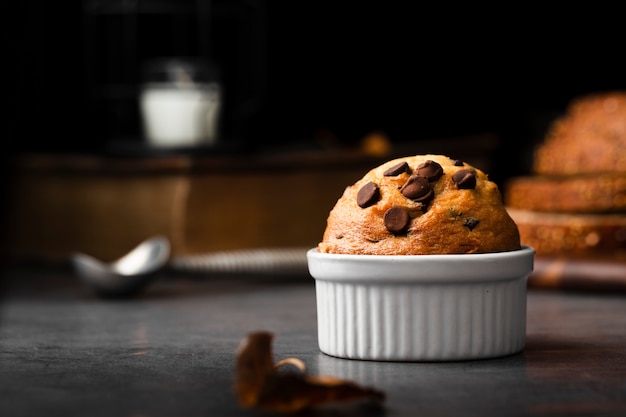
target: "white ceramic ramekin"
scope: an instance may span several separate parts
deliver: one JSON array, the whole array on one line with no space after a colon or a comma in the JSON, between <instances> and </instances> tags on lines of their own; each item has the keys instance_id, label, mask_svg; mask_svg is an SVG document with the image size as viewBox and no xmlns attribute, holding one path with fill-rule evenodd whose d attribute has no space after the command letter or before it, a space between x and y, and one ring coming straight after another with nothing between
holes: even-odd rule
<instances>
[{"instance_id":1,"label":"white ceramic ramekin","mask_svg":"<svg viewBox=\"0 0 626 417\"><path fill-rule=\"evenodd\" d=\"M397 256L371 255L344 255L319 253L315 247L307 252L309 272L316 281L316 292L319 348L323 352L332 356L353 359L399 361L449 361L488 358L517 353L524 349L526 328L526 299L527 279L533 269L534 249L524 246L519 250L506 252L475 254Z\"/></svg>"}]
</instances>

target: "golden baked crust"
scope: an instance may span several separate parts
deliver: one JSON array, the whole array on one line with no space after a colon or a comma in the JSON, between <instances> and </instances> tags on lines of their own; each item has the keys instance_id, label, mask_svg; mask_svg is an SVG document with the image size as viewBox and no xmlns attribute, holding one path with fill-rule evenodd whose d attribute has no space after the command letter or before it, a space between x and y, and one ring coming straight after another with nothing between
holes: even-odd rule
<instances>
[{"instance_id":1,"label":"golden baked crust","mask_svg":"<svg viewBox=\"0 0 626 417\"><path fill-rule=\"evenodd\" d=\"M517 224L520 232L522 243L531 247L540 255L591 255L614 256L626 254L626 214L582 214L543 212L506 208Z\"/></svg>"},{"instance_id":2,"label":"golden baked crust","mask_svg":"<svg viewBox=\"0 0 626 417\"><path fill-rule=\"evenodd\" d=\"M606 173L552 176L541 175L518 177L509 179L506 185L504 196L506 206L523 210L534 210L542 212L575 213L611 213L626 212L626 172L618 172L614 173Z\"/></svg>"},{"instance_id":3,"label":"golden baked crust","mask_svg":"<svg viewBox=\"0 0 626 417\"><path fill-rule=\"evenodd\" d=\"M565 174L590 173L608 171L617 171L626 172L626 91L612 91L579 97L571 101L564 116L554 121L547 131L544 141L535 148L533 163L533 171L538 174Z\"/></svg>"},{"instance_id":4,"label":"golden baked crust","mask_svg":"<svg viewBox=\"0 0 626 417\"><path fill-rule=\"evenodd\" d=\"M318 247L319 252L343 254L402 255L435 254L459 254L510 251L520 249L520 239L517 227L504 207L498 187L481 170L460 161L455 161L447 156L430 154L400 158L389 161L371 170L353 185L347 187L329 214L323 238ZM427 187L434 193L429 196L427 190L407 190L407 183L413 184L419 166L428 162L432 165L423 176L433 175ZM442 170L442 174L433 173L438 164ZM402 163L408 164L408 171L402 171ZM398 168L392 173L384 174L394 168ZM424 198L424 202L415 201Z\"/></svg>"},{"instance_id":5,"label":"golden baked crust","mask_svg":"<svg viewBox=\"0 0 626 417\"><path fill-rule=\"evenodd\" d=\"M506 184L505 195L505 205L518 226L522 243L533 247L537 255L591 255L614 256L626 252L626 177L626 91L612 91L577 97L571 101L565 114L551 125L542 143L535 148L533 163L534 175L510 179Z\"/></svg>"}]
</instances>

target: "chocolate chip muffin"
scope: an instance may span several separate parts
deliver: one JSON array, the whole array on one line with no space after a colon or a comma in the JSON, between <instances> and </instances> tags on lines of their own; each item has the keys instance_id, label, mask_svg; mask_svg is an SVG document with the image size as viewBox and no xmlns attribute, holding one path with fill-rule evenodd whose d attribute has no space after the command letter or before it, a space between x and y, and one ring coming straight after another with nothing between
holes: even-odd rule
<instances>
[{"instance_id":1,"label":"chocolate chip muffin","mask_svg":"<svg viewBox=\"0 0 626 417\"><path fill-rule=\"evenodd\" d=\"M322 253L388 255L462 254L509 251L520 249L520 236L516 225L504 208L498 187L484 172L462 161L452 159L447 156L427 154L394 159L374 168L354 184L346 188L328 216L326 229L317 249Z\"/></svg>"}]
</instances>

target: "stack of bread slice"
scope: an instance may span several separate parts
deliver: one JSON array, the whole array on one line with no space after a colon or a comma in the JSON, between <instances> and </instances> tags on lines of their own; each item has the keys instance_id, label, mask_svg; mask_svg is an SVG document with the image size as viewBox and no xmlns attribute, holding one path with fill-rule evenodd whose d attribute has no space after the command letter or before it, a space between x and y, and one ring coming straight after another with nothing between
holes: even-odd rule
<instances>
[{"instance_id":1,"label":"stack of bread slice","mask_svg":"<svg viewBox=\"0 0 626 417\"><path fill-rule=\"evenodd\" d=\"M570 102L564 114L550 125L543 140L534 150L531 175L512 178L505 185L504 192L505 206L519 227L522 243L534 248L538 256L605 258L626 259L626 91L608 91L578 97Z\"/></svg>"}]
</instances>

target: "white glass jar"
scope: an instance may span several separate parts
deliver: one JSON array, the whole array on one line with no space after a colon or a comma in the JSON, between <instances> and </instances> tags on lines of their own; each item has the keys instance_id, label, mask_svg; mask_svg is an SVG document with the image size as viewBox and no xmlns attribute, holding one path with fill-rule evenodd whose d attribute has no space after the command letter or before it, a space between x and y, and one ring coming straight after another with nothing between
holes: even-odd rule
<instances>
[{"instance_id":1,"label":"white glass jar","mask_svg":"<svg viewBox=\"0 0 626 417\"><path fill-rule=\"evenodd\" d=\"M143 120L144 133L147 141L151 146L165 147L211 146L217 143L219 130L218 126L221 102L221 88L214 75L209 72L207 64L181 60L166 60L152 63L148 68L145 81L140 92L140 108Z\"/></svg>"}]
</instances>

